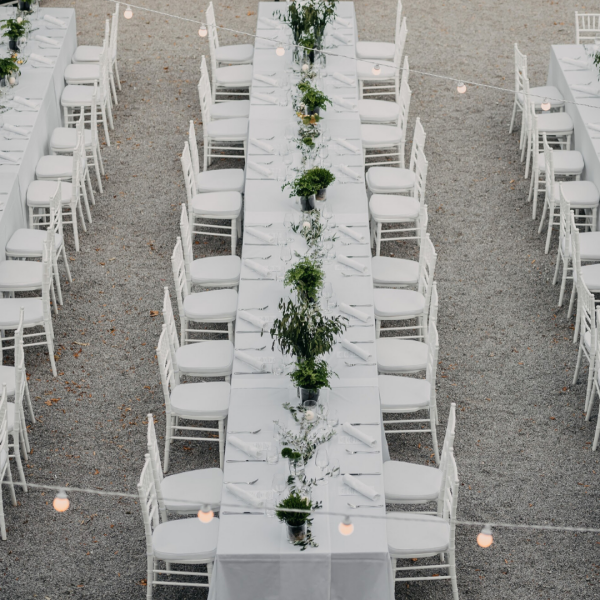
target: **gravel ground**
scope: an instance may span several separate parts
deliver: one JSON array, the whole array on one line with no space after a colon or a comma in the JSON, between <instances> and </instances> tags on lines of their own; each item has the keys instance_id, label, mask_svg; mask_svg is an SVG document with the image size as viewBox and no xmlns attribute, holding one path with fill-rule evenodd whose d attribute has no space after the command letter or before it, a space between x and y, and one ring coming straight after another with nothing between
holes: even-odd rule
<instances>
[{"instance_id":1,"label":"gravel ground","mask_svg":"<svg viewBox=\"0 0 600 600\"><path fill-rule=\"evenodd\" d=\"M441 302L439 322L441 341L438 398L443 432L450 402L458 405L456 452L461 481L459 518L525 524L596 526L599 518L597 473L599 457L590 451L595 419L586 424L582 417L584 385L570 386L576 354L564 309L557 310L558 289L551 286L555 251L546 256L526 203L527 187L517 153L518 138L507 135L513 96L472 87L460 97L452 84L412 73L411 123L419 115L428 134L426 152L429 160L428 197L431 235L439 253L437 276ZM108 177L80 253L70 252L74 281L55 323L59 377L53 380L44 352L26 354L38 422L29 430L32 450L26 470L29 482L68 484L134 493L145 451L145 421L150 410L158 416L158 431L164 431L163 403L154 351L163 320L150 312L161 310L163 286L171 284L170 255L178 230L179 204L185 199L179 157L191 118L201 127L196 89L201 54L210 52L193 25L136 11L132 21L121 20L119 51L123 91L120 95L111 147L103 149ZM18 491L19 508L10 506L4 494L9 540L0 545L0 592L3 598L144 598L145 544L139 508L133 500L71 494L72 510L60 516L49 507L54 494ZM406 48L412 68L508 87L513 85L513 42L528 54L532 84L545 83L550 42L571 43L574 38L573 12L584 8L570 1L478 2L406 0L409 33ZM476 527L457 528L458 581L462 598L596 598L598 594L598 535L496 529L494 546L486 551L475 546ZM357 0L359 38L392 40L395 0ZM104 18L114 7L98 0L48 0L44 6L76 6L80 43L100 44ZM218 22L250 32L255 30L257 1L216 0ZM205 445L174 449L172 472L218 464L217 450ZM208 2L144 0L146 6L198 18ZM429 452L412 438L391 441L392 458L426 462ZM405 598L448 598L449 586L417 583L396 589ZM204 598L206 593L177 588L157 590L156 599ZM227 253L226 243L213 242L200 246L198 255ZM397 244L384 248L397 256L412 250ZM246 42L242 36L222 34L222 43Z\"/></svg>"}]
</instances>

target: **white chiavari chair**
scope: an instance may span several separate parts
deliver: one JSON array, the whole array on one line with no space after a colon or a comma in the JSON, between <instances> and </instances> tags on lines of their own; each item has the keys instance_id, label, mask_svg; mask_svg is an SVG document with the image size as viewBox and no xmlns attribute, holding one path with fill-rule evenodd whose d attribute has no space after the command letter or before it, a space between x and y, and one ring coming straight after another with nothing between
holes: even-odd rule
<instances>
[{"instance_id":1,"label":"white chiavari chair","mask_svg":"<svg viewBox=\"0 0 600 600\"><path fill-rule=\"evenodd\" d=\"M185 204L182 204L182 211L180 221L180 228L184 258L185 262L186 276L191 285L191 291L194 291L194 285L203 288L224 288L232 287L238 289L241 269L241 258L235 255L229 255L213 256L196 259L193 256L193 247L190 223Z\"/></svg>"},{"instance_id":2,"label":"white chiavari chair","mask_svg":"<svg viewBox=\"0 0 600 600\"><path fill-rule=\"evenodd\" d=\"M169 470L170 447L173 440L218 442L219 448L220 468L223 469L225 436L225 430L224 423L228 413L230 397L230 383L223 381L218 381L191 383L177 383L172 358L168 333L165 325L159 339L157 354L158 359L166 410L166 430L164 460L164 473ZM181 424L181 420L197 422L212 421L217 421L217 427L185 426ZM194 432L209 432L207 437L195 437L188 435Z\"/></svg>"},{"instance_id":3,"label":"white chiavari chair","mask_svg":"<svg viewBox=\"0 0 600 600\"><path fill-rule=\"evenodd\" d=\"M200 587L208 588L210 584L213 564L215 559L219 527L219 519L215 517L208 523L201 523L197 517L176 520L160 523L160 512L150 459L147 455L138 485L139 503L141 508L145 531L147 564L146 593L147 600L152 600L154 586L160 585L171 586ZM193 565L206 565L208 572L184 571L175 571L171 569L171 563ZM164 570L158 568L158 561L166 563ZM207 582L199 581L190 580L190 578L206 578ZM167 580L160 580L161 575L169 576Z\"/></svg>"},{"instance_id":4,"label":"white chiavari chair","mask_svg":"<svg viewBox=\"0 0 600 600\"><path fill-rule=\"evenodd\" d=\"M162 520L167 521L169 512L177 514L196 514L206 504L216 511L220 507L223 482L223 471L219 468L207 468L184 472L164 477L154 423L154 415L148 414L147 449L151 460L152 470Z\"/></svg>"},{"instance_id":5,"label":"white chiavari chair","mask_svg":"<svg viewBox=\"0 0 600 600\"><path fill-rule=\"evenodd\" d=\"M215 60L218 68L223 64L232 65L248 65L253 62L254 44L239 44L223 46L219 44L218 31L218 27L216 21L213 3L211 0L206 11L207 26L210 46L215 48Z\"/></svg>"},{"instance_id":6,"label":"white chiavari chair","mask_svg":"<svg viewBox=\"0 0 600 600\"><path fill-rule=\"evenodd\" d=\"M587 42L595 42L596 39L600 37L600 14L595 13L580 13L576 11L575 14L576 36L576 44L581 44Z\"/></svg>"},{"instance_id":7,"label":"white chiavari chair","mask_svg":"<svg viewBox=\"0 0 600 600\"><path fill-rule=\"evenodd\" d=\"M374 42L358 41L356 44L356 57L359 59L385 61L392 61L394 57L395 47L395 43L381 42ZM395 41L400 37L402 18L402 1L398 0L397 6L395 28Z\"/></svg>"},{"instance_id":8,"label":"white chiavari chair","mask_svg":"<svg viewBox=\"0 0 600 600\"><path fill-rule=\"evenodd\" d=\"M223 101L212 104L210 116L212 120L216 120L248 117L250 109L250 100L231 100L229 101ZM205 57L203 54L201 62L201 77L198 86L199 99L201 97L201 82L205 79L206 83L202 83L202 86L207 87L209 96L213 98L209 74Z\"/></svg>"},{"instance_id":9,"label":"white chiavari chair","mask_svg":"<svg viewBox=\"0 0 600 600\"><path fill-rule=\"evenodd\" d=\"M448 460L448 466L444 475L442 507L441 516L405 512L387 513L387 533L389 553L392 560L395 582L430 581L439 581L450 580L454 600L459 599L456 574L455 549L455 525L459 483L457 470L454 457L451 453ZM415 559L438 556L440 556L440 564L430 565L421 561L417 563ZM408 575L412 572L423 570L427 573L431 573L433 568L436 571L447 571L447 576L436 573L417 577ZM410 566L398 567L398 560L406 560ZM396 576L399 571L401 576Z\"/></svg>"},{"instance_id":10,"label":"white chiavari chair","mask_svg":"<svg viewBox=\"0 0 600 600\"><path fill-rule=\"evenodd\" d=\"M228 340L210 340L180 346L168 287L164 288L163 317L169 338L176 383L180 383L182 375L190 377L213 378L225 377L226 382L230 380L233 366L234 350L232 342Z\"/></svg>"},{"instance_id":11,"label":"white chiavari chair","mask_svg":"<svg viewBox=\"0 0 600 600\"><path fill-rule=\"evenodd\" d=\"M581 265L579 234L578 228L573 228L574 220L573 217L571 239L572 243L573 263L574 267L573 271L574 283L573 281L571 296L567 318L570 319L578 291L578 282L582 280L590 294L600 294L600 263L594 263L586 265ZM577 341L578 331L579 314L577 314L574 339L575 343Z\"/></svg>"},{"instance_id":12,"label":"white chiavari chair","mask_svg":"<svg viewBox=\"0 0 600 600\"><path fill-rule=\"evenodd\" d=\"M17 504L9 461L8 434L7 394L6 384L2 384L2 391L0 397L0 533L2 541L7 539L2 492L3 492L5 481L7 478L7 486L10 492L11 500L13 506L17 506Z\"/></svg>"}]
</instances>

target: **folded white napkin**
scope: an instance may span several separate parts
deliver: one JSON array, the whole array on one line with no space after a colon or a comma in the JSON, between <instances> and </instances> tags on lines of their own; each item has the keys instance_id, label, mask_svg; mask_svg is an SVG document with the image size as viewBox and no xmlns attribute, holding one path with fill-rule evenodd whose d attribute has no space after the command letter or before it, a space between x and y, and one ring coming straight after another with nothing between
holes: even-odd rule
<instances>
[{"instance_id":1,"label":"folded white napkin","mask_svg":"<svg viewBox=\"0 0 600 600\"><path fill-rule=\"evenodd\" d=\"M38 104L29 100L19 96L14 96L13 101L29 108L36 109L38 108Z\"/></svg>"},{"instance_id":2,"label":"folded white napkin","mask_svg":"<svg viewBox=\"0 0 600 600\"><path fill-rule=\"evenodd\" d=\"M53 66L54 65L54 61L44 56L40 55L36 53L31 53L30 58L31 59L33 60L49 66Z\"/></svg>"},{"instance_id":3,"label":"folded white napkin","mask_svg":"<svg viewBox=\"0 0 600 600\"><path fill-rule=\"evenodd\" d=\"M595 131L600 131L600 124L592 123L588 123L588 128L589 128Z\"/></svg>"},{"instance_id":4,"label":"folded white napkin","mask_svg":"<svg viewBox=\"0 0 600 600\"><path fill-rule=\"evenodd\" d=\"M263 361L256 359L250 355L245 352L240 351L236 350L235 353L236 358L245 362L253 367L261 372L263 369Z\"/></svg>"},{"instance_id":5,"label":"folded white napkin","mask_svg":"<svg viewBox=\"0 0 600 600\"><path fill-rule=\"evenodd\" d=\"M331 77L333 77L339 81L348 85L354 85L355 81L354 79L347 76L343 74L338 72L334 72Z\"/></svg>"},{"instance_id":6,"label":"folded white napkin","mask_svg":"<svg viewBox=\"0 0 600 600\"><path fill-rule=\"evenodd\" d=\"M271 177L273 175L272 170L265 166L259 164L254 161L248 160L248 166L255 171L267 177Z\"/></svg>"},{"instance_id":7,"label":"folded white napkin","mask_svg":"<svg viewBox=\"0 0 600 600\"><path fill-rule=\"evenodd\" d=\"M345 474L343 477L343 482L348 486L357 491L363 495L371 500L376 500L380 498L380 494L376 492L376 490L357 479L349 474Z\"/></svg>"},{"instance_id":8,"label":"folded white napkin","mask_svg":"<svg viewBox=\"0 0 600 600\"><path fill-rule=\"evenodd\" d=\"M240 310L238 313L238 317L241 318L258 327L262 330L262 329L268 321L265 318L251 313L247 311ZM252 359L252 361L258 364L257 368L262 369L262 361L256 361L248 355L241 356L243 357L238 356L240 359L253 365L246 358Z\"/></svg>"},{"instance_id":9,"label":"folded white napkin","mask_svg":"<svg viewBox=\"0 0 600 600\"><path fill-rule=\"evenodd\" d=\"M343 255L337 255L337 259L340 263L350 267L359 271L363 273L367 270L367 266L355 260Z\"/></svg>"},{"instance_id":10,"label":"folded white napkin","mask_svg":"<svg viewBox=\"0 0 600 600\"><path fill-rule=\"evenodd\" d=\"M13 155L3 151L0 151L0 159L1 159L17 164L19 163L21 159L14 156Z\"/></svg>"},{"instance_id":11,"label":"folded white napkin","mask_svg":"<svg viewBox=\"0 0 600 600\"><path fill-rule=\"evenodd\" d=\"M356 240L356 241L363 242L365 241L364 235L344 225L338 225L338 230L339 230Z\"/></svg>"},{"instance_id":12,"label":"folded white napkin","mask_svg":"<svg viewBox=\"0 0 600 600\"><path fill-rule=\"evenodd\" d=\"M337 138L338 139L335 139L336 143L337 143L343 147L353 152L357 153L361 150L360 149L351 143L346 140Z\"/></svg>"},{"instance_id":13,"label":"folded white napkin","mask_svg":"<svg viewBox=\"0 0 600 600\"><path fill-rule=\"evenodd\" d=\"M44 36L40 35L36 35L36 40L48 45L53 46L58 48L61 44L55 40L51 38Z\"/></svg>"},{"instance_id":14,"label":"folded white napkin","mask_svg":"<svg viewBox=\"0 0 600 600\"><path fill-rule=\"evenodd\" d=\"M350 38L347 36L343 34L333 31L331 35L334 38L341 42L343 44L347 45L351 44Z\"/></svg>"},{"instance_id":15,"label":"folded white napkin","mask_svg":"<svg viewBox=\"0 0 600 600\"><path fill-rule=\"evenodd\" d=\"M255 228L250 227L246 227L245 232L249 233L262 240L269 243L273 243L275 240L274 236Z\"/></svg>"},{"instance_id":16,"label":"folded white napkin","mask_svg":"<svg viewBox=\"0 0 600 600\"><path fill-rule=\"evenodd\" d=\"M349 167L346 165L341 164L343 165L338 165L338 167L342 173L343 173L355 179L355 180L359 180L361 179L361 175L357 173Z\"/></svg>"},{"instance_id":17,"label":"folded white napkin","mask_svg":"<svg viewBox=\"0 0 600 600\"><path fill-rule=\"evenodd\" d=\"M367 359L371 357L371 354L367 351L354 344L348 340L344 338L341 342L342 346L347 350L352 352L361 358L366 361Z\"/></svg>"},{"instance_id":18,"label":"folded white napkin","mask_svg":"<svg viewBox=\"0 0 600 600\"><path fill-rule=\"evenodd\" d=\"M245 259L244 264L256 272L264 276L269 276L271 272L269 268L253 260L249 259Z\"/></svg>"},{"instance_id":19,"label":"folded white napkin","mask_svg":"<svg viewBox=\"0 0 600 600\"><path fill-rule=\"evenodd\" d=\"M343 431L348 434L364 443L373 448L376 444L376 439L353 426L349 422L345 422L342 426Z\"/></svg>"},{"instance_id":20,"label":"folded white napkin","mask_svg":"<svg viewBox=\"0 0 600 600\"><path fill-rule=\"evenodd\" d=\"M350 19L348 19L337 16L335 20L335 22L340 24L347 28L351 28L353 25L353 21Z\"/></svg>"},{"instance_id":21,"label":"folded white napkin","mask_svg":"<svg viewBox=\"0 0 600 600\"><path fill-rule=\"evenodd\" d=\"M590 85L590 86L581 85L573 84L575 85L571 85L571 89L577 91L583 92L592 95L597 95L598 93L598 88L599 87Z\"/></svg>"},{"instance_id":22,"label":"folded white napkin","mask_svg":"<svg viewBox=\"0 0 600 600\"><path fill-rule=\"evenodd\" d=\"M356 103L353 102L349 100L339 96L334 96L333 98L334 102L335 102L341 106L348 109L353 110L356 108Z\"/></svg>"},{"instance_id":23,"label":"folded white napkin","mask_svg":"<svg viewBox=\"0 0 600 600\"><path fill-rule=\"evenodd\" d=\"M366 313L348 305L344 303L339 303L338 307L339 307L340 311L350 315L364 322L368 321L371 317Z\"/></svg>"},{"instance_id":24,"label":"folded white napkin","mask_svg":"<svg viewBox=\"0 0 600 600\"><path fill-rule=\"evenodd\" d=\"M253 91L252 96L252 97L268 103L278 105L279 103L279 99L274 95L270 95L258 93Z\"/></svg>"},{"instance_id":25,"label":"folded white napkin","mask_svg":"<svg viewBox=\"0 0 600 600\"><path fill-rule=\"evenodd\" d=\"M281 22L276 20L264 17L261 17L257 20L266 27L278 29L281 28Z\"/></svg>"},{"instance_id":26,"label":"folded white napkin","mask_svg":"<svg viewBox=\"0 0 600 600\"><path fill-rule=\"evenodd\" d=\"M45 14L43 18L46 21L62 28L66 28L66 22L55 17L48 14Z\"/></svg>"},{"instance_id":27,"label":"folded white napkin","mask_svg":"<svg viewBox=\"0 0 600 600\"><path fill-rule=\"evenodd\" d=\"M259 499L255 495L236 485L231 483L227 483L226 487L229 491L242 500L247 503L254 507L260 508L264 506L264 501Z\"/></svg>"},{"instance_id":28,"label":"folded white napkin","mask_svg":"<svg viewBox=\"0 0 600 600\"><path fill-rule=\"evenodd\" d=\"M271 86L278 87L279 83L277 79L265 75L259 74L254 74L254 78L259 81L266 83Z\"/></svg>"},{"instance_id":29,"label":"folded white napkin","mask_svg":"<svg viewBox=\"0 0 600 600\"><path fill-rule=\"evenodd\" d=\"M270 144L264 141L256 139L257 138L250 138L251 143L258 147L259 148L269 153L273 153L275 152L275 148Z\"/></svg>"},{"instance_id":30,"label":"folded white napkin","mask_svg":"<svg viewBox=\"0 0 600 600\"><path fill-rule=\"evenodd\" d=\"M572 65L580 67L587 67L588 65L586 61L574 59L566 57L567 58L561 58L562 62Z\"/></svg>"},{"instance_id":31,"label":"folded white napkin","mask_svg":"<svg viewBox=\"0 0 600 600\"><path fill-rule=\"evenodd\" d=\"M21 127L17 127L13 125L8 123L4 123L3 128L7 131L9 131L18 135L27 138L29 137L29 133L22 128Z\"/></svg>"}]
</instances>

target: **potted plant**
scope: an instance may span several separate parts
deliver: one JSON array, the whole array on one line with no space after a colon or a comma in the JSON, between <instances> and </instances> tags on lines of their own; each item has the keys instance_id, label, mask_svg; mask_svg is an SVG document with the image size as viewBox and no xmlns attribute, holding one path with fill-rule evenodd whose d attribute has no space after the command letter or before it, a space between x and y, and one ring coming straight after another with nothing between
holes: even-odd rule
<instances>
[{"instance_id":1,"label":"potted plant","mask_svg":"<svg viewBox=\"0 0 600 600\"><path fill-rule=\"evenodd\" d=\"M277 505L277 509L286 509L284 510L277 510L276 514L279 520L287 525L288 537L288 541L293 544L299 542L303 542L307 536L307 528L310 517L310 512L313 508L312 501L306 497L302 497L297 491L292 491L284 500Z\"/></svg>"},{"instance_id":2,"label":"potted plant","mask_svg":"<svg viewBox=\"0 0 600 600\"><path fill-rule=\"evenodd\" d=\"M28 30L28 22L19 16L17 19L10 19L3 21L0 27L3 31L2 37L8 37L9 43L9 49L13 51L19 51L18 42L19 38L25 36Z\"/></svg>"},{"instance_id":3,"label":"potted plant","mask_svg":"<svg viewBox=\"0 0 600 600\"><path fill-rule=\"evenodd\" d=\"M318 402L321 388L331 388L329 380L333 373L325 360L305 359L307 360L297 361L294 370L290 375L291 379L298 389L301 400L303 404L309 400L314 400Z\"/></svg>"},{"instance_id":4,"label":"potted plant","mask_svg":"<svg viewBox=\"0 0 600 600\"><path fill-rule=\"evenodd\" d=\"M302 92L301 103L305 106L306 114L309 115L320 115L320 110L326 110L327 104L332 104L332 103L329 97L319 90L313 87L307 80L298 84L298 89Z\"/></svg>"},{"instance_id":5,"label":"potted plant","mask_svg":"<svg viewBox=\"0 0 600 600\"><path fill-rule=\"evenodd\" d=\"M316 167L307 172L319 187L319 189L316 194L316 201L325 201L327 198L327 188L335 181L335 177L328 169Z\"/></svg>"},{"instance_id":6,"label":"potted plant","mask_svg":"<svg viewBox=\"0 0 600 600\"><path fill-rule=\"evenodd\" d=\"M4 87L8 85L14 85L17 81L11 81L12 78L16 78L20 73L19 67L24 61L18 58L16 54L6 58L0 59L0 87Z\"/></svg>"},{"instance_id":7,"label":"potted plant","mask_svg":"<svg viewBox=\"0 0 600 600\"><path fill-rule=\"evenodd\" d=\"M288 447L284 447L281 452L281 456L288 459L289 463L290 477L292 479L288 479L288 484L292 484L293 480L297 479L299 474L304 471L305 465L304 461L302 459L302 454Z\"/></svg>"},{"instance_id":8,"label":"potted plant","mask_svg":"<svg viewBox=\"0 0 600 600\"><path fill-rule=\"evenodd\" d=\"M305 256L286 272L284 280L284 285L292 287L300 300L313 303L317 301L319 293L323 285L324 275L321 262L317 260L313 260L310 256Z\"/></svg>"},{"instance_id":9,"label":"potted plant","mask_svg":"<svg viewBox=\"0 0 600 600\"><path fill-rule=\"evenodd\" d=\"M290 187L290 197L296 196L299 197L302 211L306 212L311 211L315 208L315 196L319 189L317 186L317 182L309 175L308 176L309 170L298 177L293 181L285 183L281 188Z\"/></svg>"}]
</instances>

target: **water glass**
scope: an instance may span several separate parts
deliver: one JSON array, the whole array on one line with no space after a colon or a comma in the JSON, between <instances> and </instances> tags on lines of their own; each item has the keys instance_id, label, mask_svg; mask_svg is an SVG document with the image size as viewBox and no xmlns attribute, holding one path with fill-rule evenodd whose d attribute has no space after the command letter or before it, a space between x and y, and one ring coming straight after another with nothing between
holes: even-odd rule
<instances>
[{"instance_id":1,"label":"water glass","mask_svg":"<svg viewBox=\"0 0 600 600\"><path fill-rule=\"evenodd\" d=\"M291 262L292 258L292 255L291 250L288 245L283 245L280 249L280 257L283 263L287 265Z\"/></svg>"},{"instance_id":2,"label":"water glass","mask_svg":"<svg viewBox=\"0 0 600 600\"><path fill-rule=\"evenodd\" d=\"M330 311L334 311L337 307L338 306L337 299L334 293L327 301L327 309Z\"/></svg>"},{"instance_id":3,"label":"water glass","mask_svg":"<svg viewBox=\"0 0 600 600\"><path fill-rule=\"evenodd\" d=\"M295 225L296 221L294 217L294 213L290 212L286 212L284 216L284 225L287 230L291 230L292 225Z\"/></svg>"},{"instance_id":4,"label":"water glass","mask_svg":"<svg viewBox=\"0 0 600 600\"><path fill-rule=\"evenodd\" d=\"M321 477L324 478L322 485L328 485L328 479L325 475L325 470L328 465L329 467L329 456L326 448L322 447L316 452L315 462L316 466L320 467L321 471Z\"/></svg>"},{"instance_id":5,"label":"water glass","mask_svg":"<svg viewBox=\"0 0 600 600\"><path fill-rule=\"evenodd\" d=\"M279 446L276 442L272 442L268 444L266 454L266 460L268 464L272 465L278 463L279 459Z\"/></svg>"},{"instance_id":6,"label":"water glass","mask_svg":"<svg viewBox=\"0 0 600 600\"><path fill-rule=\"evenodd\" d=\"M322 293L323 297L327 300L333 296L333 292L332 283L328 282L324 284Z\"/></svg>"},{"instance_id":7,"label":"water glass","mask_svg":"<svg viewBox=\"0 0 600 600\"><path fill-rule=\"evenodd\" d=\"M272 373L277 376L282 376L285 372L285 366L282 358L275 358L272 364Z\"/></svg>"},{"instance_id":8,"label":"water glass","mask_svg":"<svg viewBox=\"0 0 600 600\"><path fill-rule=\"evenodd\" d=\"M336 409L329 408L328 410L327 419L327 423L330 427L335 428L339 423L339 418L338 413Z\"/></svg>"},{"instance_id":9,"label":"water glass","mask_svg":"<svg viewBox=\"0 0 600 600\"><path fill-rule=\"evenodd\" d=\"M287 478L285 474L276 474L273 478L272 483L272 487L275 492L280 496L284 492L287 487Z\"/></svg>"},{"instance_id":10,"label":"water glass","mask_svg":"<svg viewBox=\"0 0 600 600\"><path fill-rule=\"evenodd\" d=\"M265 501L265 511L266 517L270 518L274 518L276 515L275 508L276 510L276 501L275 494L271 491L267 497Z\"/></svg>"}]
</instances>

